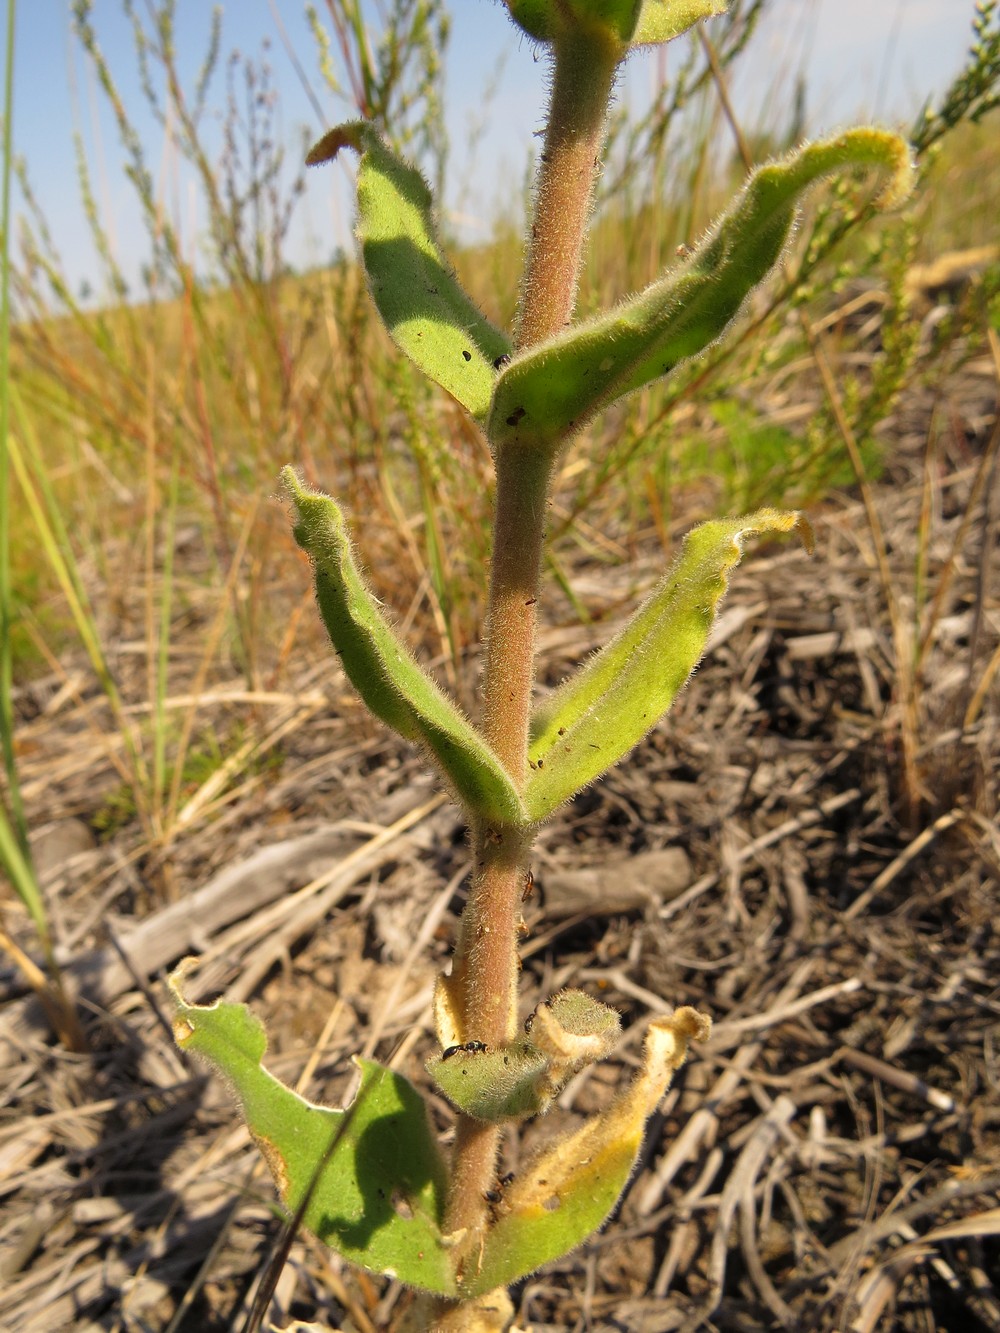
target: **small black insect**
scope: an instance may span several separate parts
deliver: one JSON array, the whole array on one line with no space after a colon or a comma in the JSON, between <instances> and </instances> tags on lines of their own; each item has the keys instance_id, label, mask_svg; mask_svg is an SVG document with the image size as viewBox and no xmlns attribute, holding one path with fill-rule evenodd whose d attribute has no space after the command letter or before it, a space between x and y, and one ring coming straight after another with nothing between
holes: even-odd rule
<instances>
[{"instance_id":1,"label":"small black insect","mask_svg":"<svg viewBox=\"0 0 1000 1333\"><path fill-rule=\"evenodd\" d=\"M467 362L470 362L472 358L472 355L470 351L463 349L462 354L463 359Z\"/></svg>"},{"instance_id":2,"label":"small black insect","mask_svg":"<svg viewBox=\"0 0 1000 1333\"><path fill-rule=\"evenodd\" d=\"M494 369L499 371L501 369L510 362L510 354L502 354L494 359L493 364Z\"/></svg>"},{"instance_id":3,"label":"small black insect","mask_svg":"<svg viewBox=\"0 0 1000 1333\"><path fill-rule=\"evenodd\" d=\"M504 1192L515 1178L515 1174L512 1170L497 1178L493 1187L484 1191L484 1199L490 1204L495 1206L503 1201Z\"/></svg>"},{"instance_id":4,"label":"small black insect","mask_svg":"<svg viewBox=\"0 0 1000 1333\"><path fill-rule=\"evenodd\" d=\"M487 1049L487 1045L479 1041L472 1041L467 1043L452 1045L445 1049L442 1055L442 1060L447 1060L459 1053L484 1053Z\"/></svg>"}]
</instances>

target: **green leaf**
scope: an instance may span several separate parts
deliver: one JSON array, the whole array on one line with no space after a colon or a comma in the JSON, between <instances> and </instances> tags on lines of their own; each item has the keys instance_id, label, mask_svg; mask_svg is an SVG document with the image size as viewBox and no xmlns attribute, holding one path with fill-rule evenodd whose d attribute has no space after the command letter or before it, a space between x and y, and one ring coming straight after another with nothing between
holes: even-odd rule
<instances>
[{"instance_id":1,"label":"green leaf","mask_svg":"<svg viewBox=\"0 0 1000 1333\"><path fill-rule=\"evenodd\" d=\"M328 132L307 155L308 166L334 159L341 148L349 146L361 154L357 180L358 234L373 298L393 342L426 374L479 419L485 418L496 377L496 362L510 352L509 338L489 322L458 283L443 254L433 218L433 196L419 171L395 155L369 122L348 123Z\"/></svg>"},{"instance_id":2,"label":"green leaf","mask_svg":"<svg viewBox=\"0 0 1000 1333\"><path fill-rule=\"evenodd\" d=\"M811 531L806 520L798 513L763 509L748 516L709 522L694 529L686 538L678 556L659 585L614 638L534 713L529 758L532 770L523 798L530 820L540 820L623 757L666 712L700 660L731 570L741 559L743 540L756 533L798 531L811 550Z\"/></svg>"},{"instance_id":3,"label":"green leaf","mask_svg":"<svg viewBox=\"0 0 1000 1333\"><path fill-rule=\"evenodd\" d=\"M635 23L639 0L506 0L508 10L515 23L535 41L552 42L587 27L607 28L609 21L616 37L621 41L624 26L626 41Z\"/></svg>"},{"instance_id":4,"label":"green leaf","mask_svg":"<svg viewBox=\"0 0 1000 1333\"><path fill-rule=\"evenodd\" d=\"M622 44L622 55L635 28L642 0L562 0L564 11L570 13L581 30Z\"/></svg>"},{"instance_id":5,"label":"green leaf","mask_svg":"<svg viewBox=\"0 0 1000 1333\"><path fill-rule=\"evenodd\" d=\"M457 1108L476 1119L495 1124L522 1119L545 1112L571 1077L586 1065L607 1057L620 1038L621 1024L618 1012L576 989L566 989L537 1007L526 1025L526 1035L502 1047L490 1048L479 1042L452 1045L425 1065L437 1085Z\"/></svg>"},{"instance_id":6,"label":"green leaf","mask_svg":"<svg viewBox=\"0 0 1000 1333\"><path fill-rule=\"evenodd\" d=\"M313 562L318 602L327 630L348 676L372 712L401 735L424 745L467 809L476 816L496 825L523 823L523 810L516 790L502 763L456 705L419 666L388 622L356 567L341 510L330 497L306 489L289 466L281 474L297 510L295 538Z\"/></svg>"},{"instance_id":7,"label":"green leaf","mask_svg":"<svg viewBox=\"0 0 1000 1333\"><path fill-rule=\"evenodd\" d=\"M303 1224L326 1244L352 1262L370 1270L391 1275L412 1286L447 1296L456 1294L449 1242L441 1230L447 1191L447 1173L420 1094L404 1077L371 1061L355 1060L361 1072L361 1087L346 1111L317 1106L283 1086L260 1064L267 1045L263 1024L243 1005L222 1003L201 1007L187 1004L180 990L186 964L181 964L169 980L176 1002L174 1033L179 1045L208 1059L224 1075L241 1105L246 1122L268 1164L285 1206L294 1214L301 1208Z\"/></svg>"},{"instance_id":8,"label":"green leaf","mask_svg":"<svg viewBox=\"0 0 1000 1333\"><path fill-rule=\"evenodd\" d=\"M711 1031L709 1018L686 1006L669 1018L653 1020L645 1037L643 1066L629 1088L608 1109L568 1137L560 1138L523 1171L505 1194L498 1217L486 1236L482 1253L460 1278L462 1295L474 1296L507 1285L575 1248L602 1224L614 1207L632 1171L641 1144L646 1120L654 1112L676 1069L685 1061L689 1040L705 1041Z\"/></svg>"},{"instance_id":9,"label":"green leaf","mask_svg":"<svg viewBox=\"0 0 1000 1333\"><path fill-rule=\"evenodd\" d=\"M725 13L731 0L644 0L632 37L631 45L660 44L671 40L687 31L699 20Z\"/></svg>"},{"instance_id":10,"label":"green leaf","mask_svg":"<svg viewBox=\"0 0 1000 1333\"><path fill-rule=\"evenodd\" d=\"M541 1088L549 1063L546 1057L525 1039L506 1046L488 1050L479 1043L471 1043L457 1049L453 1048L427 1062L427 1070L439 1088L458 1109L478 1120L496 1124L524 1119L539 1112L542 1108Z\"/></svg>"},{"instance_id":11,"label":"green leaf","mask_svg":"<svg viewBox=\"0 0 1000 1333\"><path fill-rule=\"evenodd\" d=\"M528 36L537 41L550 42L559 32L555 0L506 0L506 5L511 18Z\"/></svg>"},{"instance_id":12,"label":"green leaf","mask_svg":"<svg viewBox=\"0 0 1000 1333\"><path fill-rule=\"evenodd\" d=\"M787 160L766 166L753 174L732 207L693 252L676 269L618 307L513 357L497 380L487 428L493 450L515 447L554 451L597 413L618 398L670 372L678 363L701 352L717 339L739 312L748 294L764 279L781 256L795 218L798 199L811 183L830 173L863 166L876 167L891 177L880 201L888 207L909 190L912 173L908 146L896 134L865 128L851 130L833 140L809 145Z\"/></svg>"},{"instance_id":13,"label":"green leaf","mask_svg":"<svg viewBox=\"0 0 1000 1333\"><path fill-rule=\"evenodd\" d=\"M624 46L664 43L684 33L699 20L725 12L731 0L507 0L507 6L513 20L535 40L548 42L557 40L569 31L601 32Z\"/></svg>"}]
</instances>

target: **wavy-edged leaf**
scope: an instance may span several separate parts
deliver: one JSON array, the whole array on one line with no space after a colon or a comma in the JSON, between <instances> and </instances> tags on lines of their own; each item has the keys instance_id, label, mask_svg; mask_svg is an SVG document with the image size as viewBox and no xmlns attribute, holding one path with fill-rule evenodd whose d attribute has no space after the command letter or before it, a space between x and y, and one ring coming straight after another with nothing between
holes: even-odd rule
<instances>
[{"instance_id":1,"label":"wavy-edged leaf","mask_svg":"<svg viewBox=\"0 0 1000 1333\"><path fill-rule=\"evenodd\" d=\"M318 602L326 628L348 676L372 712L401 735L424 745L468 811L493 824L523 824L523 812L517 791L499 759L461 711L419 665L389 623L356 566L343 516L332 498L304 487L291 467L284 468L281 476L297 510L296 540L313 562Z\"/></svg>"},{"instance_id":2,"label":"wavy-edged leaf","mask_svg":"<svg viewBox=\"0 0 1000 1333\"><path fill-rule=\"evenodd\" d=\"M529 759L533 768L523 797L529 819L540 820L623 757L667 711L701 658L721 598L727 589L729 573L740 560L745 538L759 533L798 531L809 550L813 541L808 522L797 512L763 509L747 516L708 522L692 530L663 580L614 638L550 696L533 716Z\"/></svg>"},{"instance_id":3,"label":"wavy-edged leaf","mask_svg":"<svg viewBox=\"0 0 1000 1333\"><path fill-rule=\"evenodd\" d=\"M360 154L357 182L358 218L357 229L372 295L391 338L418 367L479 419L485 418L496 377L495 363L511 350L508 337L489 322L459 284L444 255L433 218L433 196L419 171L394 154L370 122L347 123L328 132L310 151L306 164L314 165L334 159L341 148L349 146Z\"/></svg>"},{"instance_id":4,"label":"wavy-edged leaf","mask_svg":"<svg viewBox=\"0 0 1000 1333\"><path fill-rule=\"evenodd\" d=\"M668 1087L673 1073L685 1060L690 1040L704 1041L710 1033L710 1019L690 1007L682 1007L669 1018L655 1019L647 1029L642 1067L629 1088L608 1109L570 1135L559 1140L526 1168L505 1194L501 1213L487 1234L481 1254L469 1262L460 1280L462 1294L472 1296L505 1286L574 1249L603 1223L616 1203L634 1167L646 1123Z\"/></svg>"},{"instance_id":5,"label":"wavy-edged leaf","mask_svg":"<svg viewBox=\"0 0 1000 1333\"><path fill-rule=\"evenodd\" d=\"M899 136L872 128L851 129L837 138L807 146L788 159L762 167L752 175L731 208L685 261L658 281L614 309L513 357L497 379L487 430L494 451L508 446L553 451L610 402L651 382L715 342L739 312L748 294L766 277L780 257L793 224L799 198L812 183L829 174L858 167L874 167L891 177L880 198L887 208L907 194L912 176L909 148Z\"/></svg>"},{"instance_id":6,"label":"wavy-edged leaf","mask_svg":"<svg viewBox=\"0 0 1000 1333\"><path fill-rule=\"evenodd\" d=\"M277 1081L261 1064L267 1045L263 1024L243 1005L227 1003L199 1006L187 1004L180 989L186 965L181 964L169 980L176 1001L174 1032L179 1045L208 1059L230 1083L250 1130L265 1157L285 1206L317 1237L352 1262L370 1270L393 1275L407 1284L448 1297L456 1293L450 1248L442 1228L447 1189L447 1171L420 1095L404 1077L371 1061L357 1059L362 1081L353 1101L345 1111L314 1105Z\"/></svg>"}]
</instances>

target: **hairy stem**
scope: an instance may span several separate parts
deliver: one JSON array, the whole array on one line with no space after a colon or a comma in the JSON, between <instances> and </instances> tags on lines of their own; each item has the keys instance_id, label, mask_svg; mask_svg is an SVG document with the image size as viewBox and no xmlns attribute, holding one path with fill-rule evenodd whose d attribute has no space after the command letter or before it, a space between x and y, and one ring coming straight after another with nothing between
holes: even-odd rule
<instances>
[{"instance_id":1,"label":"hairy stem","mask_svg":"<svg viewBox=\"0 0 1000 1333\"><path fill-rule=\"evenodd\" d=\"M516 345L520 350L561 330L571 320L598 161L604 137L609 101L620 52L596 38L575 35L562 39L556 47L548 119L536 185L535 208L522 285Z\"/></svg>"},{"instance_id":2,"label":"hairy stem","mask_svg":"<svg viewBox=\"0 0 1000 1333\"><path fill-rule=\"evenodd\" d=\"M605 44L573 36L557 44L547 130L537 183L534 219L522 286L516 345L520 349L563 328L572 313L592 193L617 59ZM488 740L520 788L526 778L537 603L546 510L554 459L531 451L499 450L496 457L497 483L492 565L486 621L483 727ZM527 831L483 826L473 832L474 869L468 903L463 914L449 983L463 1038L492 1046L511 1041L517 1029L517 934L521 919L521 897L532 838ZM494 1186L500 1130L459 1114L445 1230L464 1230L467 1262L475 1262L476 1242L487 1222L485 1192ZM444 1302L435 1327L462 1327L447 1321L459 1311Z\"/></svg>"}]
</instances>

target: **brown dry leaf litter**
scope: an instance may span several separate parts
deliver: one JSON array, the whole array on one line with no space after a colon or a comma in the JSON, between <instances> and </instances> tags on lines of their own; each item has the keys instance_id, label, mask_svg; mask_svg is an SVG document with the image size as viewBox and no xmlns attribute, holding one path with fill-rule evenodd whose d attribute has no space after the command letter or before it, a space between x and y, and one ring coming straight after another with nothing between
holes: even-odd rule
<instances>
[{"instance_id":1,"label":"brown dry leaf litter","mask_svg":"<svg viewBox=\"0 0 1000 1333\"><path fill-rule=\"evenodd\" d=\"M574 1254L515 1290L520 1328L632 1330L959 1330L1000 1328L1000 1151L1000 834L997 829L998 685L975 694L1000 637L997 470L987 468L909 709L901 706L894 644L861 504L836 499L815 516L820 547L814 560L783 546L753 554L738 575L707 660L667 721L619 768L545 827L537 848L524 949L524 1010L562 986L582 985L622 1009L627 1034L616 1060L579 1075L551 1116L527 1126L507 1165L555 1130L604 1105L636 1059L643 1020L683 1002L710 1011L716 1024L652 1120L642 1161L611 1228ZM92 1059L55 1050L9 969L1 1024L4 1070L0 1154L0 1330L239 1330L282 1231L270 1184L222 1086L172 1046L162 971L188 952L203 956L193 993L251 1000L269 1026L273 1072L334 1104L351 1092L350 1055L362 1048L424 1083L433 975L445 964L465 885L465 833L414 757L362 720L337 671L316 667L284 692L245 698L237 680L215 681L202 713L224 737L238 719L257 742L281 744L281 769L261 766L193 808L163 867L150 862L132 826L95 845L85 820L115 787L114 736L88 674L75 661L21 699L25 782L54 917L95 1043ZM945 421L931 475L930 579L946 568L984 452L995 446L997 381L990 358L977 358L937 391ZM354 1273L305 1236L295 1239L268 1309L275 1328L297 1318L360 1333L390 1327L409 1299L393 1284ZM911 607L932 393L915 391L891 420L889 471L876 492L898 604ZM573 581L592 611L621 615L630 592L654 578L654 561L622 570L578 567ZM552 683L611 631L607 620L588 630L548 623L541 636L542 681ZM901 727L908 727L918 787L906 790ZM449 1112L433 1100L443 1134Z\"/></svg>"}]
</instances>

